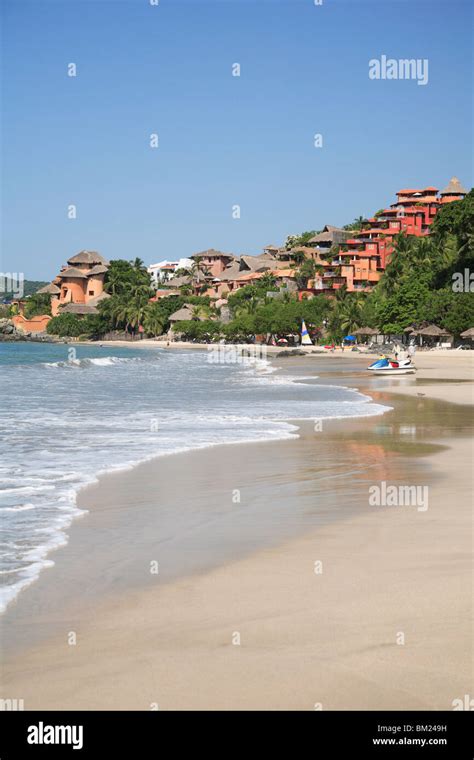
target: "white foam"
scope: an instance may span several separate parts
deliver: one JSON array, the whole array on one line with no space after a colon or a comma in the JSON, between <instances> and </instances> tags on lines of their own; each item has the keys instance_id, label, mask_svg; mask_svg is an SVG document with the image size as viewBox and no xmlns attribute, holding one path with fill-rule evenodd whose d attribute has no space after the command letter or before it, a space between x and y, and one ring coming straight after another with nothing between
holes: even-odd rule
<instances>
[{"instance_id":1,"label":"white foam","mask_svg":"<svg viewBox=\"0 0 474 760\"><path fill-rule=\"evenodd\" d=\"M131 358L108 356L103 357L76 359L72 359L61 361L43 363L43 366L47 367L62 368L74 368L97 367L109 367L114 365L140 361L140 359L135 357Z\"/></svg>"},{"instance_id":2,"label":"white foam","mask_svg":"<svg viewBox=\"0 0 474 760\"><path fill-rule=\"evenodd\" d=\"M5 606L46 567L52 565L46 555L67 542L67 531L73 520L87 513L77 508L77 493L104 473L133 468L141 462L162 456L219 445L296 438L298 429L287 420L346 417L379 414L388 409L372 403L368 396L334 385L306 384L301 380L312 379L278 373L276 365L263 358L246 357L236 365L209 365L206 354L198 352L160 352L162 361L156 362L156 352L142 352L140 357L93 356L67 361L58 360L27 365L31 371L22 375L22 395L18 395L15 367L2 381L6 397L0 412L0 426L10 442L0 469L0 507L5 548L1 573L5 581L12 580L0 593L0 605ZM52 372L44 375L44 367L56 369L91 369L84 372ZM65 347L46 348L58 357ZM159 432L152 432L151 423L156 418Z\"/></svg>"}]
</instances>

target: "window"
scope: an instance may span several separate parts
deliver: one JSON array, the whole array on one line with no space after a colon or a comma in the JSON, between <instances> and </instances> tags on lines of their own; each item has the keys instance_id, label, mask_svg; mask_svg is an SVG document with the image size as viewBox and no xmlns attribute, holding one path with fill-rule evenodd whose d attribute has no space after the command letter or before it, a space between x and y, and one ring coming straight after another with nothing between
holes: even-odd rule
<instances>
[{"instance_id":1,"label":"window","mask_svg":"<svg viewBox=\"0 0 474 760\"><path fill-rule=\"evenodd\" d=\"M89 296L94 296L94 292L93 290L89 290L88 293Z\"/></svg>"}]
</instances>

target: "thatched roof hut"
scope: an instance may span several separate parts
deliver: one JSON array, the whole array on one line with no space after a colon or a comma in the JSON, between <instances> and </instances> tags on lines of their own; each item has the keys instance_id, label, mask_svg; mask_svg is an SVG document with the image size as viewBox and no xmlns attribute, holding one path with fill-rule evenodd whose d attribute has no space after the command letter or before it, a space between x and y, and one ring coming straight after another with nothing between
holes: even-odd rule
<instances>
[{"instance_id":1,"label":"thatched roof hut","mask_svg":"<svg viewBox=\"0 0 474 760\"><path fill-rule=\"evenodd\" d=\"M225 258L230 261L236 258L234 254L223 252L212 248L194 254L189 258L193 259L198 260L202 258L211 259L216 259Z\"/></svg>"},{"instance_id":2,"label":"thatched roof hut","mask_svg":"<svg viewBox=\"0 0 474 760\"><path fill-rule=\"evenodd\" d=\"M91 306L97 306L101 301L109 299L112 296L104 291L103 292L96 296L88 299L87 303Z\"/></svg>"},{"instance_id":3,"label":"thatched roof hut","mask_svg":"<svg viewBox=\"0 0 474 760\"><path fill-rule=\"evenodd\" d=\"M69 313L77 315L93 315L98 314L97 308L89 304L69 303L61 308L61 314L65 313Z\"/></svg>"},{"instance_id":4,"label":"thatched roof hut","mask_svg":"<svg viewBox=\"0 0 474 760\"><path fill-rule=\"evenodd\" d=\"M61 293L60 288L56 285L53 283L51 283L41 288L37 291L37 294L58 295Z\"/></svg>"},{"instance_id":5,"label":"thatched roof hut","mask_svg":"<svg viewBox=\"0 0 474 760\"><path fill-rule=\"evenodd\" d=\"M69 259L68 259L67 263L71 265L78 264L101 264L107 266L109 265L109 262L96 251L91 251L83 250Z\"/></svg>"},{"instance_id":6,"label":"thatched roof hut","mask_svg":"<svg viewBox=\"0 0 474 760\"><path fill-rule=\"evenodd\" d=\"M324 230L311 238L308 242L311 244L329 244L334 245L343 244L347 239L351 237L353 233L349 231L329 225L325 225Z\"/></svg>"},{"instance_id":7,"label":"thatched roof hut","mask_svg":"<svg viewBox=\"0 0 474 760\"><path fill-rule=\"evenodd\" d=\"M88 273L71 266L67 268L59 273L58 277L62 279L87 279Z\"/></svg>"},{"instance_id":8,"label":"thatched roof hut","mask_svg":"<svg viewBox=\"0 0 474 760\"><path fill-rule=\"evenodd\" d=\"M433 324L414 332L416 335L420 335L424 337L440 337L451 336L451 333L445 329L439 327Z\"/></svg>"},{"instance_id":9,"label":"thatched roof hut","mask_svg":"<svg viewBox=\"0 0 474 760\"><path fill-rule=\"evenodd\" d=\"M187 304L185 304L182 308L171 314L169 318L170 323L175 323L175 322L191 320L196 318L194 314L194 306Z\"/></svg>"},{"instance_id":10,"label":"thatched roof hut","mask_svg":"<svg viewBox=\"0 0 474 760\"><path fill-rule=\"evenodd\" d=\"M178 288L184 286L190 285L192 281L191 275L184 275L182 276L175 277L171 279L166 283L169 288ZM196 279L200 279L198 276ZM197 274L200 275L199 271Z\"/></svg>"},{"instance_id":11,"label":"thatched roof hut","mask_svg":"<svg viewBox=\"0 0 474 760\"><path fill-rule=\"evenodd\" d=\"M460 337L474 339L474 327L473 327L471 328L470 328L461 333L460 332Z\"/></svg>"},{"instance_id":12,"label":"thatched roof hut","mask_svg":"<svg viewBox=\"0 0 474 760\"><path fill-rule=\"evenodd\" d=\"M352 332L354 333L351 334L358 335L367 336L374 335L378 335L379 331L376 329L368 327L362 327Z\"/></svg>"},{"instance_id":13,"label":"thatched roof hut","mask_svg":"<svg viewBox=\"0 0 474 760\"><path fill-rule=\"evenodd\" d=\"M88 277L95 276L100 274L104 274L108 271L108 267L107 266L102 264L99 264L94 266L91 270L87 271L87 275Z\"/></svg>"},{"instance_id":14,"label":"thatched roof hut","mask_svg":"<svg viewBox=\"0 0 474 760\"><path fill-rule=\"evenodd\" d=\"M467 195L467 189L463 188L458 178L457 177L453 177L446 188L440 192L440 196L447 195Z\"/></svg>"}]
</instances>

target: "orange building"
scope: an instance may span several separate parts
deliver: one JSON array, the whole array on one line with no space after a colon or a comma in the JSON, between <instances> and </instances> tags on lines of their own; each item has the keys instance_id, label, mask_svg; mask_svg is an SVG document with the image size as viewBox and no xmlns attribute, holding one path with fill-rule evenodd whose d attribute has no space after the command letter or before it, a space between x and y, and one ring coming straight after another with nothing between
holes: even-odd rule
<instances>
[{"instance_id":1,"label":"orange building","mask_svg":"<svg viewBox=\"0 0 474 760\"><path fill-rule=\"evenodd\" d=\"M461 200L467 193L457 178L453 177L447 187L438 195L438 188L428 187L421 189L404 189L397 193L397 202L367 221L364 228L354 233L341 245L336 253L328 253L332 269L326 268L323 276L324 290L330 289L336 290L346 284L348 291L370 291L380 279L394 250L393 238L400 233L419 237L429 235L429 229L440 207L445 203Z\"/></svg>"},{"instance_id":2,"label":"orange building","mask_svg":"<svg viewBox=\"0 0 474 760\"><path fill-rule=\"evenodd\" d=\"M214 249L209 249L193 255L191 258L213 277L218 277L236 258L234 255L221 252Z\"/></svg>"},{"instance_id":3,"label":"orange building","mask_svg":"<svg viewBox=\"0 0 474 760\"><path fill-rule=\"evenodd\" d=\"M104 298L109 296L104 291L104 280L109 264L100 254L94 251L83 250L69 259L52 283L37 292L51 295L51 307L52 315L56 316L60 313L92 314L97 313L97 304Z\"/></svg>"}]
</instances>

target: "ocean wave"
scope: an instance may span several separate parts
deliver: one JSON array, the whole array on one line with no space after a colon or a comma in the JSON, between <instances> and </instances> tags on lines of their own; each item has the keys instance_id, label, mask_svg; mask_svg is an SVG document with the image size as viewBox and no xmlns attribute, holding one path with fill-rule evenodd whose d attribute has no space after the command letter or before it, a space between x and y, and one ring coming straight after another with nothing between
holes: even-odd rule
<instances>
[{"instance_id":1,"label":"ocean wave","mask_svg":"<svg viewBox=\"0 0 474 760\"><path fill-rule=\"evenodd\" d=\"M0 507L0 512L17 512L28 511L34 509L36 509L36 505L31 503L22 504L13 506L8 506Z\"/></svg>"},{"instance_id":2,"label":"ocean wave","mask_svg":"<svg viewBox=\"0 0 474 760\"><path fill-rule=\"evenodd\" d=\"M139 357L127 357L105 356L103 357L71 359L65 361L47 362L42 363L42 366L56 368L75 368L98 367L108 367L121 364L134 363L142 361Z\"/></svg>"},{"instance_id":3,"label":"ocean wave","mask_svg":"<svg viewBox=\"0 0 474 760\"><path fill-rule=\"evenodd\" d=\"M303 382L315 378L279 373L276 363L260 357L244 357L245 361L234 364L211 364L205 352L163 352L140 350L140 356L82 356L79 346L77 358L65 361L62 346L34 348L38 358L22 376L19 395L15 366L6 369L12 373L3 378L4 398L0 415L0 427L9 440L0 469L0 490L3 546L0 603L2 609L45 568L53 564L47 557L51 551L67 543L68 529L74 519L87 513L77 507L77 494L103 474L131 468L153 458L220 445L295 438L298 430L289 420L364 416L383 413L388 408L373 404L369 397L343 387ZM98 372L51 371L96 368ZM16 352L29 351L27 343Z\"/></svg>"}]
</instances>

